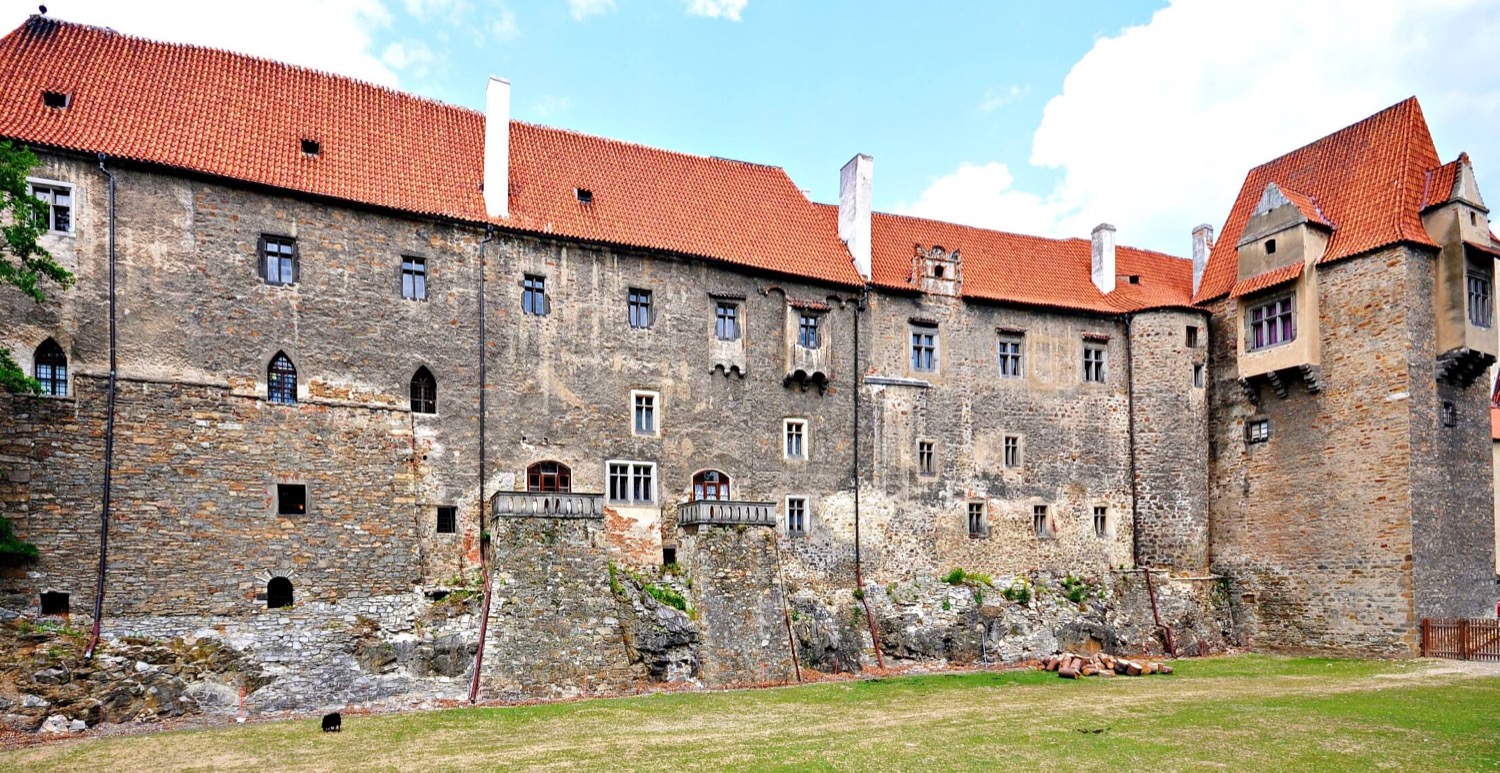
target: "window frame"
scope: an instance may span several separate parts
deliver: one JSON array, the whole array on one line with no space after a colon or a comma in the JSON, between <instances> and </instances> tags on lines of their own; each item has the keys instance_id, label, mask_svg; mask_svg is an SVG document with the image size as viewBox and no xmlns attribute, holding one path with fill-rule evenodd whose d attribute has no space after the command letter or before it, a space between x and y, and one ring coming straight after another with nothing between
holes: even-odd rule
<instances>
[{"instance_id":1,"label":"window frame","mask_svg":"<svg viewBox=\"0 0 1500 773\"><path fill-rule=\"evenodd\" d=\"M630 415L631 435L639 437L661 437L661 407L662 401L658 392L649 390L631 390L630 395ZM652 425L644 431L641 427L641 419L643 407Z\"/></svg>"},{"instance_id":2,"label":"window frame","mask_svg":"<svg viewBox=\"0 0 1500 773\"><path fill-rule=\"evenodd\" d=\"M1468 322L1472 326L1485 329L1492 328L1494 320L1494 281L1481 269L1471 265L1466 267L1466 297Z\"/></svg>"},{"instance_id":3,"label":"window frame","mask_svg":"<svg viewBox=\"0 0 1500 773\"><path fill-rule=\"evenodd\" d=\"M299 383L298 372L294 361L283 350L279 350L271 359L267 366L267 402L280 405L296 405L299 401ZM285 361L286 369L278 369L278 361ZM283 384L289 375L290 387ZM277 375L281 378L272 378Z\"/></svg>"},{"instance_id":4,"label":"window frame","mask_svg":"<svg viewBox=\"0 0 1500 773\"><path fill-rule=\"evenodd\" d=\"M1109 539L1112 535L1112 520L1109 506L1096 504L1091 507L1093 532L1096 539Z\"/></svg>"},{"instance_id":5,"label":"window frame","mask_svg":"<svg viewBox=\"0 0 1500 773\"><path fill-rule=\"evenodd\" d=\"M42 387L42 396L52 398L68 398L70 391L69 369L67 353L54 338L48 337L33 350L33 377ZM43 373L43 367L48 368L47 373Z\"/></svg>"},{"instance_id":6,"label":"window frame","mask_svg":"<svg viewBox=\"0 0 1500 773\"><path fill-rule=\"evenodd\" d=\"M808 461L810 457L810 433L808 420L804 418L784 418L783 423L783 442L782 446L785 460L793 461ZM792 449L792 442L794 434L791 429L795 426L797 429L796 436L799 454L793 456Z\"/></svg>"},{"instance_id":7,"label":"window frame","mask_svg":"<svg viewBox=\"0 0 1500 773\"><path fill-rule=\"evenodd\" d=\"M311 500L309 486L303 481L278 481L273 484L273 513L278 517L290 518L295 517L305 517L311 513ZM301 510L296 512L289 512L284 509L284 501L283 488L290 489L296 488L301 490Z\"/></svg>"},{"instance_id":8,"label":"window frame","mask_svg":"<svg viewBox=\"0 0 1500 773\"><path fill-rule=\"evenodd\" d=\"M999 376L1003 378L1023 378L1025 373L1024 366L1024 336L1013 334L1000 334L997 341L997 352ZM1007 372L1007 361L1011 363L1013 372ZM1008 346L1014 346L1015 350L1011 352L1005 351Z\"/></svg>"},{"instance_id":9,"label":"window frame","mask_svg":"<svg viewBox=\"0 0 1500 773\"><path fill-rule=\"evenodd\" d=\"M627 312L628 322L631 329L642 330L651 329L654 324L655 315L654 294L652 290L644 288L630 287L627 291Z\"/></svg>"},{"instance_id":10,"label":"window frame","mask_svg":"<svg viewBox=\"0 0 1500 773\"><path fill-rule=\"evenodd\" d=\"M917 444L917 474L922 477L937 477L937 468L936 442L929 439L918 439Z\"/></svg>"},{"instance_id":11,"label":"window frame","mask_svg":"<svg viewBox=\"0 0 1500 773\"><path fill-rule=\"evenodd\" d=\"M822 325L823 314L804 309L798 309L798 328L796 342L797 346L810 350L820 349L823 340Z\"/></svg>"},{"instance_id":12,"label":"window frame","mask_svg":"<svg viewBox=\"0 0 1500 773\"><path fill-rule=\"evenodd\" d=\"M1002 439L1002 468L1007 469L1022 469L1024 465L1024 436L1020 434L1003 434Z\"/></svg>"},{"instance_id":13,"label":"window frame","mask_svg":"<svg viewBox=\"0 0 1500 773\"><path fill-rule=\"evenodd\" d=\"M1200 326L1196 325L1187 325L1185 328L1185 347L1191 349L1195 349L1199 347L1201 342L1200 330Z\"/></svg>"},{"instance_id":14,"label":"window frame","mask_svg":"<svg viewBox=\"0 0 1500 773\"><path fill-rule=\"evenodd\" d=\"M739 341L742 335L742 311L740 302L724 300L715 300L715 336L718 341ZM726 338L725 332L730 333Z\"/></svg>"},{"instance_id":15,"label":"window frame","mask_svg":"<svg viewBox=\"0 0 1500 773\"><path fill-rule=\"evenodd\" d=\"M527 493L572 493L571 485L572 479L570 466L557 460L546 459L535 461L525 468L525 484ZM553 466L550 471L545 468L549 465ZM551 487L547 485L550 479Z\"/></svg>"},{"instance_id":16,"label":"window frame","mask_svg":"<svg viewBox=\"0 0 1500 773\"><path fill-rule=\"evenodd\" d=\"M458 507L453 505L436 505L435 510L435 534L458 534L457 524L458 520L457 515Z\"/></svg>"},{"instance_id":17,"label":"window frame","mask_svg":"<svg viewBox=\"0 0 1500 773\"><path fill-rule=\"evenodd\" d=\"M611 504L630 506L655 506L659 500L658 463L635 460L612 459L605 462L606 501ZM616 479L623 480L624 492L630 496L616 497ZM643 480L648 489L648 498L638 498ZM617 474L616 467L625 468Z\"/></svg>"},{"instance_id":18,"label":"window frame","mask_svg":"<svg viewBox=\"0 0 1500 773\"><path fill-rule=\"evenodd\" d=\"M1245 309L1245 349L1247 353L1258 352L1289 344L1297 339L1297 314L1295 300L1295 293L1282 293L1248 305ZM1257 344L1257 333L1264 331L1263 343ZM1257 312L1271 310L1257 319ZM1276 341L1269 341L1273 337L1277 337ZM1287 337L1279 338L1284 332Z\"/></svg>"},{"instance_id":19,"label":"window frame","mask_svg":"<svg viewBox=\"0 0 1500 773\"><path fill-rule=\"evenodd\" d=\"M785 497L783 511L784 515L783 525L788 536L802 537L808 535L810 528L811 498L805 495L789 495ZM794 520L793 502L798 503L795 522ZM793 528L794 522L798 528Z\"/></svg>"},{"instance_id":20,"label":"window frame","mask_svg":"<svg viewBox=\"0 0 1500 773\"><path fill-rule=\"evenodd\" d=\"M546 284L547 276L540 274L523 273L522 284L522 310L524 315L540 317L548 316L550 306Z\"/></svg>"},{"instance_id":21,"label":"window frame","mask_svg":"<svg viewBox=\"0 0 1500 773\"><path fill-rule=\"evenodd\" d=\"M1205 389L1206 377L1206 363L1194 363L1193 368L1192 383L1194 388Z\"/></svg>"},{"instance_id":22,"label":"window frame","mask_svg":"<svg viewBox=\"0 0 1500 773\"><path fill-rule=\"evenodd\" d=\"M1049 540L1055 537L1053 526L1052 509L1050 504L1032 504L1033 518L1033 536L1039 540Z\"/></svg>"},{"instance_id":23,"label":"window frame","mask_svg":"<svg viewBox=\"0 0 1500 773\"><path fill-rule=\"evenodd\" d=\"M968 500L966 507L966 515L969 539L983 539L989 536L988 502L981 500Z\"/></svg>"},{"instance_id":24,"label":"window frame","mask_svg":"<svg viewBox=\"0 0 1500 773\"><path fill-rule=\"evenodd\" d=\"M716 469L705 469L694 473L691 480L691 487L690 501L697 502L711 501L716 502L723 502L732 501L732 478L725 473ZM712 497L706 496L712 488L716 495ZM717 480L709 481L708 476L717 476Z\"/></svg>"},{"instance_id":25,"label":"window frame","mask_svg":"<svg viewBox=\"0 0 1500 773\"><path fill-rule=\"evenodd\" d=\"M411 255L402 255L400 273L402 298L406 300L426 301L428 297L427 291L429 278L427 261L426 257Z\"/></svg>"},{"instance_id":26,"label":"window frame","mask_svg":"<svg viewBox=\"0 0 1500 773\"><path fill-rule=\"evenodd\" d=\"M1085 340L1082 348L1083 382L1088 383L1106 384L1108 379L1108 347L1105 343Z\"/></svg>"},{"instance_id":27,"label":"window frame","mask_svg":"<svg viewBox=\"0 0 1500 773\"><path fill-rule=\"evenodd\" d=\"M78 186L73 183L43 178L27 177L28 195L41 200L47 205L46 226L46 233L50 235L71 236L76 235L78 203ZM68 227L64 229L56 229L56 194L65 188L69 202L65 206L67 213ZM49 196L44 198L36 193L37 186L48 190Z\"/></svg>"},{"instance_id":28,"label":"window frame","mask_svg":"<svg viewBox=\"0 0 1500 773\"><path fill-rule=\"evenodd\" d=\"M293 286L300 282L300 248L296 237L270 233L262 233L258 239L257 248L259 275L265 285L275 287ZM276 259L277 276L274 281L271 275L272 259L270 250L273 243L285 248L289 248L289 252L278 250ZM290 279L285 276L289 260Z\"/></svg>"},{"instance_id":29,"label":"window frame","mask_svg":"<svg viewBox=\"0 0 1500 773\"><path fill-rule=\"evenodd\" d=\"M910 365L913 372L936 373L939 369L939 328L935 325L910 324L909 329L910 353Z\"/></svg>"},{"instance_id":30,"label":"window frame","mask_svg":"<svg viewBox=\"0 0 1500 773\"><path fill-rule=\"evenodd\" d=\"M1248 419L1245 424L1245 436L1247 445L1259 444L1268 442L1272 434L1270 418Z\"/></svg>"},{"instance_id":31,"label":"window frame","mask_svg":"<svg viewBox=\"0 0 1500 773\"><path fill-rule=\"evenodd\" d=\"M409 409L411 413L423 415L437 415L437 386L435 376L425 365L420 367L414 372L409 384ZM426 394L418 395L419 384L426 390ZM422 379L424 373L426 378Z\"/></svg>"}]
</instances>

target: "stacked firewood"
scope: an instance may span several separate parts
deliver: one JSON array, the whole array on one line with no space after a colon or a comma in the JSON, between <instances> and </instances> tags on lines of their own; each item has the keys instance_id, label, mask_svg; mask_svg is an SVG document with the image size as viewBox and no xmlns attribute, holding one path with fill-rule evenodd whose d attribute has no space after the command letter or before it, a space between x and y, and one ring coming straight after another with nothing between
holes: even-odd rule
<instances>
[{"instance_id":1,"label":"stacked firewood","mask_svg":"<svg viewBox=\"0 0 1500 773\"><path fill-rule=\"evenodd\" d=\"M1043 658L1039 665L1040 670L1055 672L1062 678L1076 679L1088 676L1113 677L1117 675L1126 676L1139 676L1159 674L1173 674L1173 667L1160 663L1126 659L1106 654L1095 654L1091 656L1081 656L1070 653L1063 653Z\"/></svg>"}]
</instances>

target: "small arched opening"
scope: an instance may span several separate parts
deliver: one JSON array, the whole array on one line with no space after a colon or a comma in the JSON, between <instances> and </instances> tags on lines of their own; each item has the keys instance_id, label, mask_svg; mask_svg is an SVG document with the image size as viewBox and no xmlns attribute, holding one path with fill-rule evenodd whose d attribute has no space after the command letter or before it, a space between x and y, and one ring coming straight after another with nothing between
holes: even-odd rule
<instances>
[{"instance_id":1,"label":"small arched opening","mask_svg":"<svg viewBox=\"0 0 1500 773\"><path fill-rule=\"evenodd\" d=\"M411 412L421 414L436 414L436 385L435 376L423 365L416 372L413 376L410 383L410 390Z\"/></svg>"},{"instance_id":2,"label":"small arched opening","mask_svg":"<svg viewBox=\"0 0 1500 773\"><path fill-rule=\"evenodd\" d=\"M568 466L559 462L549 460L534 463L527 468L527 492L562 493L571 493L571 471Z\"/></svg>"},{"instance_id":3,"label":"small arched opening","mask_svg":"<svg viewBox=\"0 0 1500 773\"><path fill-rule=\"evenodd\" d=\"M293 585L287 577L278 576L270 579L267 585L266 597L267 603L267 608L271 609L292 607L294 602L294 592Z\"/></svg>"},{"instance_id":4,"label":"small arched opening","mask_svg":"<svg viewBox=\"0 0 1500 773\"><path fill-rule=\"evenodd\" d=\"M290 359L284 352L278 351L269 364L267 371L268 399L271 403L292 404L297 403L297 373L295 367Z\"/></svg>"},{"instance_id":5,"label":"small arched opening","mask_svg":"<svg viewBox=\"0 0 1500 773\"><path fill-rule=\"evenodd\" d=\"M67 357L55 340L48 338L38 346L34 353L34 375L36 380L40 385L43 396L66 397L68 393Z\"/></svg>"},{"instance_id":6,"label":"small arched opening","mask_svg":"<svg viewBox=\"0 0 1500 773\"><path fill-rule=\"evenodd\" d=\"M718 470L705 470L693 475L693 501L727 501L730 497L730 477Z\"/></svg>"}]
</instances>

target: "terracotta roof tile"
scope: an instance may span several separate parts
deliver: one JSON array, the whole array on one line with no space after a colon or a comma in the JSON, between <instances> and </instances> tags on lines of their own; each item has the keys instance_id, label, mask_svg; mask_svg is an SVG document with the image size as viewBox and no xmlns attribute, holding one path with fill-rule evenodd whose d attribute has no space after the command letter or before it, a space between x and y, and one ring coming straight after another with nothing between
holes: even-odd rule
<instances>
[{"instance_id":1,"label":"terracotta roof tile","mask_svg":"<svg viewBox=\"0 0 1500 773\"><path fill-rule=\"evenodd\" d=\"M1091 241L1086 239L1056 239L1010 233L900 215L875 213L872 220L872 284L889 289L916 290L919 286L914 277L917 249L936 246L960 252L964 298L1110 313L1190 305L1192 262L1165 254L1123 246L1116 246L1117 282L1115 291L1106 296L1091 281ZM836 225L837 206L822 205L826 217ZM1129 284L1128 276L1139 276L1139 284Z\"/></svg>"},{"instance_id":2,"label":"terracotta roof tile","mask_svg":"<svg viewBox=\"0 0 1500 773\"><path fill-rule=\"evenodd\" d=\"M113 156L298 192L418 214L487 223L481 193L484 115L351 79L223 51L144 40L93 27L34 17L0 40L0 136L39 145ZM861 284L846 249L813 206L780 168L676 153L512 121L511 128L511 218L494 222L509 228L618 245L663 250L844 285ZM44 89L72 94L72 105L62 111L42 105ZM301 139L317 140L322 151L314 157L301 152ZM577 187L593 191L592 204L579 202Z\"/></svg>"},{"instance_id":3,"label":"terracotta roof tile","mask_svg":"<svg viewBox=\"0 0 1500 773\"><path fill-rule=\"evenodd\" d=\"M1428 171L1425 183L1424 193L1420 208L1423 210L1449 201L1452 197L1456 182L1459 169L1460 161L1456 160Z\"/></svg>"},{"instance_id":4,"label":"terracotta roof tile","mask_svg":"<svg viewBox=\"0 0 1500 773\"><path fill-rule=\"evenodd\" d=\"M1237 245L1264 188L1270 181L1312 197L1321 215L1335 227L1321 262L1325 263L1362 254L1400 241L1435 247L1420 221L1420 207L1428 181L1427 171L1439 166L1438 157L1420 106L1414 97L1250 171L1215 244L1196 300L1202 303L1228 294L1237 280Z\"/></svg>"},{"instance_id":5,"label":"terracotta roof tile","mask_svg":"<svg viewBox=\"0 0 1500 773\"><path fill-rule=\"evenodd\" d=\"M1333 225L1324 216L1313 197L1293 190L1283 188L1282 193L1309 221L1330 227Z\"/></svg>"},{"instance_id":6,"label":"terracotta roof tile","mask_svg":"<svg viewBox=\"0 0 1500 773\"><path fill-rule=\"evenodd\" d=\"M1299 262L1268 270L1236 282L1229 294L1232 299L1248 295L1292 281L1300 277L1304 271L1304 262Z\"/></svg>"}]
</instances>

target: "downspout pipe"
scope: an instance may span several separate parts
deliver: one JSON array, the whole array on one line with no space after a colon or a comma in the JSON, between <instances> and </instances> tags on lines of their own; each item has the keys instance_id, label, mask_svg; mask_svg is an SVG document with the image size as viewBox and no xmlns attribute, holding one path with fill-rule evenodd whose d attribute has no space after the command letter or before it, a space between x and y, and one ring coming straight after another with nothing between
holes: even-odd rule
<instances>
[{"instance_id":1,"label":"downspout pipe","mask_svg":"<svg viewBox=\"0 0 1500 773\"><path fill-rule=\"evenodd\" d=\"M111 510L113 450L117 384L116 205L116 175L106 164L108 157L102 153L98 156L100 169L108 178L108 257L108 301L109 367L104 444L104 462L100 527L100 544L91 634L83 656L87 661L92 659L100 639L107 571L109 524Z\"/></svg>"},{"instance_id":2,"label":"downspout pipe","mask_svg":"<svg viewBox=\"0 0 1500 773\"><path fill-rule=\"evenodd\" d=\"M862 381L860 321L868 296L868 285L862 289L854 308L853 390L853 464L855 573L856 589L868 624L878 669L884 670L883 657L876 627L864 589L865 585L862 572L861 533L860 523L861 511L861 442L860 423Z\"/></svg>"},{"instance_id":3,"label":"downspout pipe","mask_svg":"<svg viewBox=\"0 0 1500 773\"><path fill-rule=\"evenodd\" d=\"M478 309L479 367L479 400L478 507L477 520L480 532L479 538L481 577L484 585L480 627L468 698L470 705L476 702L480 684L481 669L492 599L492 591L488 563L488 546L484 538L487 526L485 493L487 468L486 457L487 395L487 341L485 283L487 266L486 259L486 247L493 240L494 230L493 225L487 225L485 235L479 246Z\"/></svg>"}]
</instances>

